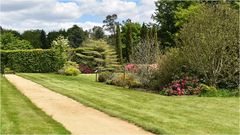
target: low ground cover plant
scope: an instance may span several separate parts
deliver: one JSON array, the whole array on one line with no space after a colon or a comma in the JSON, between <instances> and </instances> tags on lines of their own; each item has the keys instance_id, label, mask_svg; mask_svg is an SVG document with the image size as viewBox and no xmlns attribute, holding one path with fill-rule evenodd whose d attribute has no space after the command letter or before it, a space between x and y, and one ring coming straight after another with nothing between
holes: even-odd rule
<instances>
[{"instance_id":1,"label":"low ground cover plant","mask_svg":"<svg viewBox=\"0 0 240 135\"><path fill-rule=\"evenodd\" d=\"M99 74L98 81L101 82L106 82L107 84L119 86L131 88L138 88L142 86L142 85L139 80L134 74L128 73L119 73L107 72L103 72Z\"/></svg>"},{"instance_id":2,"label":"low ground cover plant","mask_svg":"<svg viewBox=\"0 0 240 135\"><path fill-rule=\"evenodd\" d=\"M5 69L4 67L4 74L14 74L16 72L10 68L6 67Z\"/></svg>"}]
</instances>

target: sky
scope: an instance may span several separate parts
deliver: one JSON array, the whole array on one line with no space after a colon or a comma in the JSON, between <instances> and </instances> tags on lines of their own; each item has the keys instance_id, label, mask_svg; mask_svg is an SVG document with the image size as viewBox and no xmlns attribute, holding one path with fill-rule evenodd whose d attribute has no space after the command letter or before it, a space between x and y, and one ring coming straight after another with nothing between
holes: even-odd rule
<instances>
[{"instance_id":1,"label":"sky","mask_svg":"<svg viewBox=\"0 0 240 135\"><path fill-rule=\"evenodd\" d=\"M0 5L1 5L0 20L0 26L7 29L13 29L23 33L24 30L37 29L43 29L47 32L62 29L60 28L66 29L76 24L86 30L90 29L94 26L103 26L103 21L107 15L116 14L119 16L117 21L121 22L129 18L134 22L144 23L153 22L151 17L154 12L155 8L154 0L1 0Z\"/></svg>"}]
</instances>

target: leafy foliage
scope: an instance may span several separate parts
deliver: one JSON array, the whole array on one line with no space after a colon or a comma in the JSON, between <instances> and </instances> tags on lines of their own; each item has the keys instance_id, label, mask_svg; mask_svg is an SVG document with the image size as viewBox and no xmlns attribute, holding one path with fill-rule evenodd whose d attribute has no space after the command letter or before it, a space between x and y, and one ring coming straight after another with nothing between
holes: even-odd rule
<instances>
[{"instance_id":1,"label":"leafy foliage","mask_svg":"<svg viewBox=\"0 0 240 135\"><path fill-rule=\"evenodd\" d=\"M162 54L158 57L157 62L158 66L158 70L156 74L155 75L156 77L154 78L158 80L157 86L158 85L164 86L168 84L176 79L179 79L184 76L182 76L183 70L186 65L186 60L184 60L180 53L179 49L177 48L172 48L164 54Z\"/></svg>"},{"instance_id":2,"label":"leafy foliage","mask_svg":"<svg viewBox=\"0 0 240 135\"><path fill-rule=\"evenodd\" d=\"M50 47L48 43L47 44L47 39L46 34L44 30L41 30L40 40L41 42L41 48L44 49L50 49L51 45Z\"/></svg>"},{"instance_id":3,"label":"leafy foliage","mask_svg":"<svg viewBox=\"0 0 240 135\"><path fill-rule=\"evenodd\" d=\"M161 49L165 50L166 49L170 47L174 47L175 45L175 40L174 42L175 34L179 31L180 27L177 25L176 24L176 14L175 16L176 11L183 9L187 9L193 2L194 1L185 1L167 0L160 0L155 2L156 8L154 16L154 18L160 26L159 37L161 41ZM179 18L178 21L180 21Z\"/></svg>"},{"instance_id":4,"label":"leafy foliage","mask_svg":"<svg viewBox=\"0 0 240 135\"><path fill-rule=\"evenodd\" d=\"M239 15L236 10L232 9L228 5L224 4L221 4L213 6L205 5L202 10L200 10L194 15L189 18L189 22L183 26L183 28L180 32L180 40L179 45L183 46L183 55L188 62L192 68L199 72L203 76L206 81L208 85L228 87L237 87L239 79L239 60L238 62L239 56L238 52L239 44Z\"/></svg>"},{"instance_id":5,"label":"leafy foliage","mask_svg":"<svg viewBox=\"0 0 240 135\"><path fill-rule=\"evenodd\" d=\"M86 33L84 32L82 28L76 25L72 25L74 26L72 27L67 30L69 43L70 43L70 47L75 48L80 47L82 45L83 41L85 41L87 37Z\"/></svg>"},{"instance_id":6,"label":"leafy foliage","mask_svg":"<svg viewBox=\"0 0 240 135\"><path fill-rule=\"evenodd\" d=\"M52 42L52 46L51 44L53 50L57 52L55 53L58 53L61 58L62 59L66 62L68 58L68 53L69 43L68 39L64 38L63 36L59 36L57 39Z\"/></svg>"},{"instance_id":7,"label":"leafy foliage","mask_svg":"<svg viewBox=\"0 0 240 135\"><path fill-rule=\"evenodd\" d=\"M59 74L63 74L69 76L77 76L80 72L78 68L78 64L76 62L68 61L64 64L63 68L58 71Z\"/></svg>"},{"instance_id":8,"label":"leafy foliage","mask_svg":"<svg viewBox=\"0 0 240 135\"><path fill-rule=\"evenodd\" d=\"M12 34L13 33L8 32L4 32L4 33L0 35L0 49L6 50L10 50L25 49L31 49L32 47L29 41L25 40L21 40L17 37Z\"/></svg>"},{"instance_id":9,"label":"leafy foliage","mask_svg":"<svg viewBox=\"0 0 240 135\"><path fill-rule=\"evenodd\" d=\"M138 23L130 22L132 21L128 19L128 20L124 22L121 28L122 29L121 34L121 38L123 46L122 50L123 52L123 58L126 59L127 62L130 62L131 55L133 51L134 46L138 45L138 44L140 41L140 33L141 25Z\"/></svg>"},{"instance_id":10,"label":"leafy foliage","mask_svg":"<svg viewBox=\"0 0 240 135\"><path fill-rule=\"evenodd\" d=\"M35 49L33 50L5 50L7 51L2 50L0 51L1 55L1 70L3 73L3 69L6 67L7 67L17 72L36 72L41 73L50 72L54 72L58 70L63 66L64 62L61 57L56 51L48 49L43 49L45 50L39 49Z\"/></svg>"},{"instance_id":11,"label":"leafy foliage","mask_svg":"<svg viewBox=\"0 0 240 135\"><path fill-rule=\"evenodd\" d=\"M59 31L52 31L47 34L47 43L50 48L51 46L52 41L56 40L59 36L64 36L62 37L67 38L68 34L64 29L60 29Z\"/></svg>"},{"instance_id":12,"label":"leafy foliage","mask_svg":"<svg viewBox=\"0 0 240 135\"><path fill-rule=\"evenodd\" d=\"M94 26L92 29L92 35L94 39L103 39L105 35L105 34L102 27L98 26Z\"/></svg>"},{"instance_id":13,"label":"leafy foliage","mask_svg":"<svg viewBox=\"0 0 240 135\"><path fill-rule=\"evenodd\" d=\"M108 84L119 86L131 88L139 88L141 85L140 81L139 81L135 75L134 77L134 74L127 73L129 74L127 74L115 73L111 75L106 82Z\"/></svg>"},{"instance_id":14,"label":"leafy foliage","mask_svg":"<svg viewBox=\"0 0 240 135\"><path fill-rule=\"evenodd\" d=\"M101 82L105 82L110 79L112 78L113 73L111 72L101 72L98 77L98 81Z\"/></svg>"},{"instance_id":15,"label":"leafy foliage","mask_svg":"<svg viewBox=\"0 0 240 135\"><path fill-rule=\"evenodd\" d=\"M105 20L103 20L103 24L104 22L105 24L103 27L107 30L112 34L115 35L116 33L116 25L119 23L116 22L117 16L116 14L111 14L113 15L107 15Z\"/></svg>"},{"instance_id":16,"label":"leafy foliage","mask_svg":"<svg viewBox=\"0 0 240 135\"><path fill-rule=\"evenodd\" d=\"M162 92L162 94L170 96L175 95L181 96L182 95L198 95L202 92L201 91L202 88L201 88L199 80L196 78L189 77L185 77L185 78L173 81L166 86L162 87L160 91L161 94Z\"/></svg>"},{"instance_id":17,"label":"leafy foliage","mask_svg":"<svg viewBox=\"0 0 240 135\"><path fill-rule=\"evenodd\" d=\"M24 31L24 33L22 35L23 39L28 40L31 44L33 47L34 48L41 48L42 44L41 37L41 30L26 30L28 31Z\"/></svg>"},{"instance_id":18,"label":"leafy foliage","mask_svg":"<svg viewBox=\"0 0 240 135\"><path fill-rule=\"evenodd\" d=\"M5 33L11 33L15 36L14 37L20 38L18 39L22 39L22 36L18 31L9 29L5 29L0 26L0 33L1 35Z\"/></svg>"},{"instance_id":19,"label":"leafy foliage","mask_svg":"<svg viewBox=\"0 0 240 135\"><path fill-rule=\"evenodd\" d=\"M140 34L141 38L141 42L142 41L148 42L149 40L149 30L147 26L146 26L144 22L141 28L141 33L140 31L141 35Z\"/></svg>"}]
</instances>

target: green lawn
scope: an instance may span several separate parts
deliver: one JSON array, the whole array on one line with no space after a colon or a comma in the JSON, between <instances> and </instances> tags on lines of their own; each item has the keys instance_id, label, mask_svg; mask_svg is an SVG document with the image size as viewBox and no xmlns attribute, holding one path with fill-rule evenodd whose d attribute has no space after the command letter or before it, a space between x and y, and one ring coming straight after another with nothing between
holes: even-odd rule
<instances>
[{"instance_id":1,"label":"green lawn","mask_svg":"<svg viewBox=\"0 0 240 135\"><path fill-rule=\"evenodd\" d=\"M114 116L127 120L140 126L147 130L157 133L184 134L239 134L239 98L234 97L230 98L224 98L218 97L214 98L208 97L184 96L180 97L169 97L156 94L142 92L108 85L101 83L95 82L94 75L80 75L75 77L69 76L65 76L54 74L18 74L21 76L29 79L57 92L72 98L84 104L95 108Z\"/></svg>"},{"instance_id":2,"label":"green lawn","mask_svg":"<svg viewBox=\"0 0 240 135\"><path fill-rule=\"evenodd\" d=\"M0 134L69 134L70 132L65 129L62 125L55 121L49 116L48 116L42 111L34 105L33 106L32 102L23 95L1 75L0 77L1 85L1 96L0 100L1 110L1 117Z\"/></svg>"}]
</instances>

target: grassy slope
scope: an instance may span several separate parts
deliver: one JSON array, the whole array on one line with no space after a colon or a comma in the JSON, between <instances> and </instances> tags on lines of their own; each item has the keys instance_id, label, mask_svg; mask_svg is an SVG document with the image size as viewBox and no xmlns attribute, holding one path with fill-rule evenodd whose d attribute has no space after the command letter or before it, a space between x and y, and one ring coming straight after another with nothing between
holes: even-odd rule
<instances>
[{"instance_id":1,"label":"grassy slope","mask_svg":"<svg viewBox=\"0 0 240 135\"><path fill-rule=\"evenodd\" d=\"M22 94L12 85L1 75L0 77L1 85L1 96L0 100L1 108L1 119L0 134L51 134L49 133L56 134L69 134L69 132L60 124L55 121L34 105L33 105L29 99L28 99Z\"/></svg>"},{"instance_id":2,"label":"grassy slope","mask_svg":"<svg viewBox=\"0 0 240 135\"><path fill-rule=\"evenodd\" d=\"M76 77L64 76L53 74L19 74L22 76L39 83L46 87L70 97L86 105L91 106L107 113L113 116L116 116L127 120L155 133L170 133L187 134L185 133L194 134L208 134L206 133L215 134L231 134L229 133L239 134L239 98L221 98L199 97L193 97L195 96L188 97L184 96L180 97L169 97L148 93L136 91L118 87L107 85L102 83L94 82L94 75L80 75Z\"/></svg>"}]
</instances>

